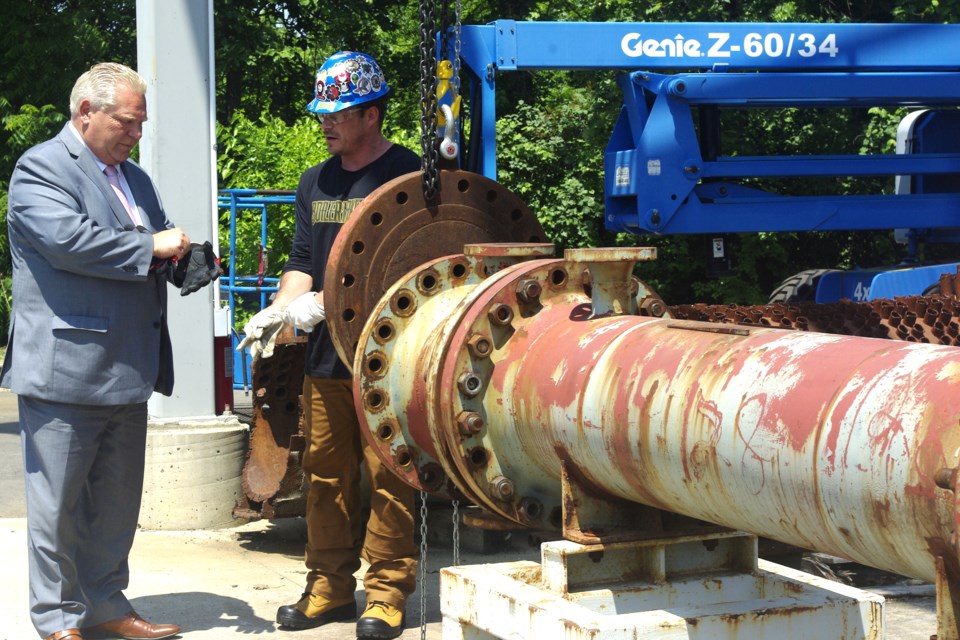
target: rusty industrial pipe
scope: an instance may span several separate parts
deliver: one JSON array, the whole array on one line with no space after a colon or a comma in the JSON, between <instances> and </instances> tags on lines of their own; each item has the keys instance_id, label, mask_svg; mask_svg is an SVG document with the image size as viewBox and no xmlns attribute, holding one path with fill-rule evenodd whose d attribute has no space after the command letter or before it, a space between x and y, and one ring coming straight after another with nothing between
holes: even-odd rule
<instances>
[{"instance_id":1,"label":"rusty industrial pipe","mask_svg":"<svg viewBox=\"0 0 960 640\"><path fill-rule=\"evenodd\" d=\"M365 434L395 471L416 487L442 494L461 494L495 514L532 527L561 528L564 506L561 488L566 468L599 494L668 511L930 581L937 579L937 557L957 576L956 481L960 455L960 351L953 347L639 316L627 282L635 261L653 258L652 250L569 250L563 259L530 259L489 274L477 273L469 256L452 256L411 271L386 293L364 328L354 363L356 401ZM641 283L640 308L654 295ZM416 286L429 273L434 293ZM397 301L416 291L401 309Z\"/></svg>"}]
</instances>

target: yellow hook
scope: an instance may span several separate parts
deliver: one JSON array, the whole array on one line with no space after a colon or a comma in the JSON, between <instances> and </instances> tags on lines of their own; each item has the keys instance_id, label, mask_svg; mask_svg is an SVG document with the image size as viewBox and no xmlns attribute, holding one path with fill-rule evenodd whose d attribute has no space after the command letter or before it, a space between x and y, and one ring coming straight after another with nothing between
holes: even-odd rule
<instances>
[{"instance_id":1,"label":"yellow hook","mask_svg":"<svg viewBox=\"0 0 960 640\"><path fill-rule=\"evenodd\" d=\"M454 118L459 117L459 111L461 98L457 95L455 86L450 82L453 77L453 65L451 61L445 59L438 62L437 67L437 76L438 80L436 94L438 105L448 93L451 97L450 107ZM446 125L446 119L443 114L443 110L438 110L438 124L442 127Z\"/></svg>"}]
</instances>

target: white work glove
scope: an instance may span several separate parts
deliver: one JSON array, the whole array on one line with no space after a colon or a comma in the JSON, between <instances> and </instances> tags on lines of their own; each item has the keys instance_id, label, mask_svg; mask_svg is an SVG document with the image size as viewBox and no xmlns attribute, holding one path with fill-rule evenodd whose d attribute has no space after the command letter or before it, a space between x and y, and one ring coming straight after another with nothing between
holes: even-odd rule
<instances>
[{"instance_id":1,"label":"white work glove","mask_svg":"<svg viewBox=\"0 0 960 640\"><path fill-rule=\"evenodd\" d=\"M276 339L283 326L283 319L280 311L271 306L256 313L244 326L244 332L246 336L239 344L237 348L238 352L249 346L252 361L256 362L260 357L269 357L273 355Z\"/></svg>"},{"instance_id":2,"label":"white work glove","mask_svg":"<svg viewBox=\"0 0 960 640\"><path fill-rule=\"evenodd\" d=\"M307 333L311 332L314 326L325 319L325 309L316 299L315 292L310 291L303 294L294 299L284 310L282 318L285 323Z\"/></svg>"}]
</instances>

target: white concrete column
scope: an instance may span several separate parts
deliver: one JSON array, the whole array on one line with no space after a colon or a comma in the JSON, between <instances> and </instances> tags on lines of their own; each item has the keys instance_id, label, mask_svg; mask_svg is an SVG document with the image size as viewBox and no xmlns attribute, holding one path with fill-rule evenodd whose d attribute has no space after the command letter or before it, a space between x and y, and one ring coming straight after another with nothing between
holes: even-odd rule
<instances>
[{"instance_id":1,"label":"white concrete column","mask_svg":"<svg viewBox=\"0 0 960 640\"><path fill-rule=\"evenodd\" d=\"M175 383L172 397L156 394L149 400L150 423L148 431L144 496L139 524L146 529L200 529L230 525L233 506L240 493L240 475L246 447L247 427L232 416L215 416L214 345L214 317L219 305L218 289L214 284L182 298L172 286L169 292L168 317L174 355ZM215 80L213 60L213 0L137 0L138 70L147 82L147 120L140 146L140 163L156 182L168 216L196 242L211 241L217 247L217 213L215 155Z\"/></svg>"}]
</instances>

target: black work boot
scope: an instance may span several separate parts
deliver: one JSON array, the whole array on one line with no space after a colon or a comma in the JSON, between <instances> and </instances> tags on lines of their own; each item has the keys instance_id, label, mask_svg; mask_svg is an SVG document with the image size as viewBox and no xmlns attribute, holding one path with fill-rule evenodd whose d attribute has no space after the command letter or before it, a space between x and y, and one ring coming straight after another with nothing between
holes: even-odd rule
<instances>
[{"instance_id":1,"label":"black work boot","mask_svg":"<svg viewBox=\"0 0 960 640\"><path fill-rule=\"evenodd\" d=\"M357 614L356 603L352 596L348 599L331 600L321 595L305 593L297 604L280 606L277 613L276 622L283 627L295 629L306 629L318 627L331 622L353 620Z\"/></svg>"},{"instance_id":2,"label":"black work boot","mask_svg":"<svg viewBox=\"0 0 960 640\"><path fill-rule=\"evenodd\" d=\"M358 640L388 640L398 637L403 632L405 625L405 613L395 606L390 604L378 601L373 601L368 603L356 626L356 633Z\"/></svg>"}]
</instances>

